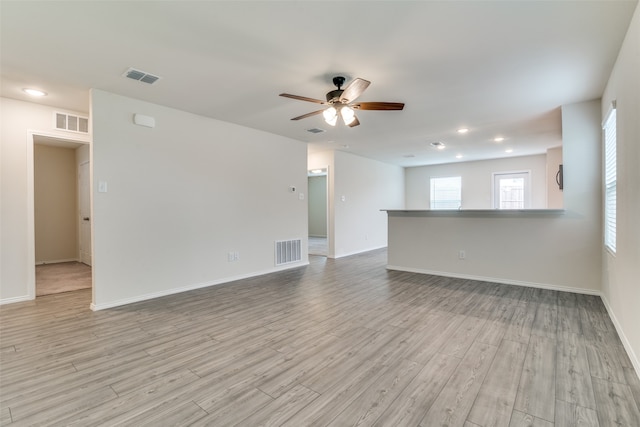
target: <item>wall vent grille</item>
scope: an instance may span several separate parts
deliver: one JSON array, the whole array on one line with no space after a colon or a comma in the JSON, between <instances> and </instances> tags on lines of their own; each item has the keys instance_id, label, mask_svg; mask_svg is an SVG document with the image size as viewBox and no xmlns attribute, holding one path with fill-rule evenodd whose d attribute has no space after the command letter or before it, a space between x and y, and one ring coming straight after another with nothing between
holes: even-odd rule
<instances>
[{"instance_id":1,"label":"wall vent grille","mask_svg":"<svg viewBox=\"0 0 640 427\"><path fill-rule=\"evenodd\" d=\"M130 68L122 75L128 78L149 84L153 84L161 78L146 72L132 68Z\"/></svg>"},{"instance_id":2,"label":"wall vent grille","mask_svg":"<svg viewBox=\"0 0 640 427\"><path fill-rule=\"evenodd\" d=\"M315 134L321 133L325 132L325 130L318 128L310 128L312 129L307 129L307 133L308 132Z\"/></svg>"},{"instance_id":3,"label":"wall vent grille","mask_svg":"<svg viewBox=\"0 0 640 427\"><path fill-rule=\"evenodd\" d=\"M301 240L297 239L291 240L275 241L275 265L277 266L297 262L301 260Z\"/></svg>"},{"instance_id":4,"label":"wall vent grille","mask_svg":"<svg viewBox=\"0 0 640 427\"><path fill-rule=\"evenodd\" d=\"M82 133L88 133L89 129L89 122L87 117L84 117L72 115L61 112L54 112L54 125L55 129L68 131Z\"/></svg>"}]
</instances>

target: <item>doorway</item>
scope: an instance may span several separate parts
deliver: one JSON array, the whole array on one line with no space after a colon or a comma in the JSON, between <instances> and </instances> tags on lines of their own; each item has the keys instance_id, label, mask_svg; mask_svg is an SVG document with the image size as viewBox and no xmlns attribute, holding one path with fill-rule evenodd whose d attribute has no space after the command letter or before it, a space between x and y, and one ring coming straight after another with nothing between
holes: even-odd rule
<instances>
[{"instance_id":1,"label":"doorway","mask_svg":"<svg viewBox=\"0 0 640 427\"><path fill-rule=\"evenodd\" d=\"M493 173L493 188L492 192L494 209L529 209L531 206L530 183L530 171L517 171L513 172Z\"/></svg>"},{"instance_id":2,"label":"doorway","mask_svg":"<svg viewBox=\"0 0 640 427\"><path fill-rule=\"evenodd\" d=\"M33 134L33 168L34 268L34 297L92 288L90 205L90 169L88 144L75 141Z\"/></svg>"},{"instance_id":3,"label":"doorway","mask_svg":"<svg viewBox=\"0 0 640 427\"><path fill-rule=\"evenodd\" d=\"M328 256L328 203L327 168L308 170L308 227L309 255L313 255Z\"/></svg>"}]
</instances>

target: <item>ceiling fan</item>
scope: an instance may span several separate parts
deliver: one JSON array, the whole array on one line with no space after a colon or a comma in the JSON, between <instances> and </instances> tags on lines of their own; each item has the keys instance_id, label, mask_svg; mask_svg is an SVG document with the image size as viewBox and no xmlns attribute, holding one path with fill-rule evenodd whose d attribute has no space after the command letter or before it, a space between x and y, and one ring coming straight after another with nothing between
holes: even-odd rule
<instances>
[{"instance_id":1,"label":"ceiling fan","mask_svg":"<svg viewBox=\"0 0 640 427\"><path fill-rule=\"evenodd\" d=\"M316 103L329 106L327 108L319 110L296 117L290 120L299 120L322 113L326 122L331 126L335 126L340 115L344 123L350 127L358 126L360 123L353 110L402 110L404 107L404 103L381 102L367 102L353 103L367 88L371 82L360 78L356 78L352 81L343 89L342 88L346 79L340 75L333 78L333 82L337 89L331 91L326 94L326 101L295 95L283 93L279 96Z\"/></svg>"}]
</instances>

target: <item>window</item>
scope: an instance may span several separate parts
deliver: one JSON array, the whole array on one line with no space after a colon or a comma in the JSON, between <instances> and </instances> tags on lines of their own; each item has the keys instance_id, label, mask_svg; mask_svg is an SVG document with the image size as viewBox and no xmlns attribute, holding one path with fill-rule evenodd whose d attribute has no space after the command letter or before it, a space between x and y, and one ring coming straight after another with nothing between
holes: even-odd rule
<instances>
[{"instance_id":1,"label":"window","mask_svg":"<svg viewBox=\"0 0 640 427\"><path fill-rule=\"evenodd\" d=\"M613 107L606 119L603 127L604 133L604 156L605 160L604 183L605 198L604 217L604 239L605 247L613 253L616 253L616 199L617 185L616 134L616 110L614 101Z\"/></svg>"},{"instance_id":2,"label":"window","mask_svg":"<svg viewBox=\"0 0 640 427\"><path fill-rule=\"evenodd\" d=\"M530 207L529 184L529 171L521 172L497 173L493 174L494 183L493 196L495 209L525 209Z\"/></svg>"},{"instance_id":3,"label":"window","mask_svg":"<svg viewBox=\"0 0 640 427\"><path fill-rule=\"evenodd\" d=\"M430 209L434 210L443 209L461 209L461 176L455 177L430 178Z\"/></svg>"}]
</instances>

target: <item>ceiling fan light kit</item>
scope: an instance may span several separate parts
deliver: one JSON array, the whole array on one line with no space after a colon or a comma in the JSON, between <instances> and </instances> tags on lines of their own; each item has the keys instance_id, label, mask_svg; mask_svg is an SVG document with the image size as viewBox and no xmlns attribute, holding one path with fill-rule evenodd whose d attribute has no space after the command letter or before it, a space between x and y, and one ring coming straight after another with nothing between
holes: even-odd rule
<instances>
[{"instance_id":1,"label":"ceiling fan light kit","mask_svg":"<svg viewBox=\"0 0 640 427\"><path fill-rule=\"evenodd\" d=\"M326 123L332 126L335 126L339 115L342 119L345 125L349 125L355 121L355 114L354 110L347 105L337 105L338 108L331 106L322 112Z\"/></svg>"},{"instance_id":2,"label":"ceiling fan light kit","mask_svg":"<svg viewBox=\"0 0 640 427\"><path fill-rule=\"evenodd\" d=\"M334 127L337 121L337 110L332 106L323 111L323 115L326 123Z\"/></svg>"},{"instance_id":3,"label":"ceiling fan light kit","mask_svg":"<svg viewBox=\"0 0 640 427\"><path fill-rule=\"evenodd\" d=\"M326 94L326 101L295 95L285 93L279 94L281 96L304 101L328 105L328 108L311 112L291 119L292 120L298 120L322 113L326 123L332 126L336 125L339 115L345 124L350 127L354 127L360 124L354 110L380 110L385 111L402 110L405 103L378 102L362 102L356 104L352 102L361 95L367 88L371 82L360 78L352 80L343 90L342 87L346 79L340 75L333 78L333 82L337 89L331 91Z\"/></svg>"}]
</instances>

